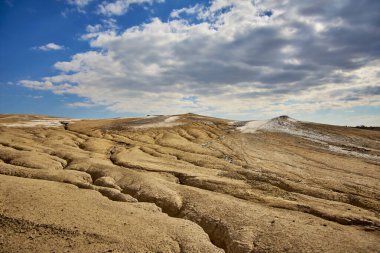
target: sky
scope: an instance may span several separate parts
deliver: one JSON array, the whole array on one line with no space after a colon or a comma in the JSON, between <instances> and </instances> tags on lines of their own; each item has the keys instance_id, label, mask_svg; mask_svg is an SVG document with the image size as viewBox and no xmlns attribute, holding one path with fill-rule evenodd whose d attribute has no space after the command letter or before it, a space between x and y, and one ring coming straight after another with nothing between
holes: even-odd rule
<instances>
[{"instance_id":1,"label":"sky","mask_svg":"<svg viewBox=\"0 0 380 253\"><path fill-rule=\"evenodd\" d=\"M83 118L131 117L149 114L176 114L189 112L231 119L243 120L266 119L282 115L288 115L299 120L341 125L380 125L380 1L370 0L316 0L312 1L296 0L287 1L269 0L214 0L208 1L180 0L0 0L0 113L26 113Z\"/></svg>"}]
</instances>

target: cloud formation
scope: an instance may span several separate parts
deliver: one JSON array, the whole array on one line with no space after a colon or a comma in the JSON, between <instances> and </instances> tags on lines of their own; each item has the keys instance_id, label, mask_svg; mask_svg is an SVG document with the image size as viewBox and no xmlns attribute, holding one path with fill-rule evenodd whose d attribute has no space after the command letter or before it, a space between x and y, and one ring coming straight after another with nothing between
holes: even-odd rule
<instances>
[{"instance_id":1,"label":"cloud formation","mask_svg":"<svg viewBox=\"0 0 380 253\"><path fill-rule=\"evenodd\" d=\"M71 5L73 5L79 8L82 8L86 6L92 1L94 0L67 0L67 3Z\"/></svg>"},{"instance_id":2,"label":"cloud formation","mask_svg":"<svg viewBox=\"0 0 380 253\"><path fill-rule=\"evenodd\" d=\"M47 51L64 50L65 48L66 47L53 43L48 43L48 44L36 47L34 47L32 48L36 50Z\"/></svg>"},{"instance_id":3,"label":"cloud formation","mask_svg":"<svg viewBox=\"0 0 380 253\"><path fill-rule=\"evenodd\" d=\"M177 113L190 111L211 114L222 113L233 116L238 116L256 113L267 116L282 113L304 112L326 108L348 108L365 105L380 106L379 82L380 64L380 19L377 12L380 8L380 2L368 0L358 1L287 1L265 0L256 1L242 0L214 0L208 6L200 4L172 12L167 22L154 17L150 22L119 32L101 25L89 26L83 38L88 40L93 50L74 55L70 61L57 63L53 66L62 73L41 80L24 80L19 83L29 88L50 90L60 94L77 94L91 103L104 106L111 110L121 112L160 113ZM120 15L126 12L130 4L154 1L134 0L117 0L112 7L105 1L101 12L106 15Z\"/></svg>"},{"instance_id":4,"label":"cloud formation","mask_svg":"<svg viewBox=\"0 0 380 253\"><path fill-rule=\"evenodd\" d=\"M124 14L127 12L131 5L137 5L148 4L152 5L155 2L162 3L166 0L118 0L111 2L107 1L103 1L102 3L98 5L98 13L108 16L119 16Z\"/></svg>"}]
</instances>

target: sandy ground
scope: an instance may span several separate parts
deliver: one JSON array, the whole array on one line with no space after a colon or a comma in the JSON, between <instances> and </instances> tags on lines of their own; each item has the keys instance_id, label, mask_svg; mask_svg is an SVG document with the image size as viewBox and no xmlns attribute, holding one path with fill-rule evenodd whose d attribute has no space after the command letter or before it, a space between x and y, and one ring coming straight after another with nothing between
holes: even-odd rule
<instances>
[{"instance_id":1,"label":"sandy ground","mask_svg":"<svg viewBox=\"0 0 380 253\"><path fill-rule=\"evenodd\" d=\"M60 123L61 119L35 115L0 115L0 252L379 252L380 238L380 132L303 122L285 117L281 117L266 121L235 122L191 114L137 118L71 121L65 118L66 128Z\"/></svg>"}]
</instances>

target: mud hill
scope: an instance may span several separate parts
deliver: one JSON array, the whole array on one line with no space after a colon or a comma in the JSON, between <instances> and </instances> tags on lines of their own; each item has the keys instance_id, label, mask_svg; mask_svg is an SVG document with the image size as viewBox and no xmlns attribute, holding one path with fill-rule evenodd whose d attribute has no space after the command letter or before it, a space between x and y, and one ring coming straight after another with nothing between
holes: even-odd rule
<instances>
[{"instance_id":1,"label":"mud hill","mask_svg":"<svg viewBox=\"0 0 380 253\"><path fill-rule=\"evenodd\" d=\"M380 132L376 131L303 122L284 116L265 121L240 122L188 114L181 115L95 120L75 120L34 115L0 115L0 252L243 252L380 252Z\"/></svg>"}]
</instances>

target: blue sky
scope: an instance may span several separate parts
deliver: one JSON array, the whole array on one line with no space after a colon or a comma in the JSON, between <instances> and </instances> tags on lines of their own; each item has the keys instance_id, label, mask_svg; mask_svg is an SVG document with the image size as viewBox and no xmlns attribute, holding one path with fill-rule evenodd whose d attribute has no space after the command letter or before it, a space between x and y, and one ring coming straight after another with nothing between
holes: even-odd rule
<instances>
[{"instance_id":1,"label":"blue sky","mask_svg":"<svg viewBox=\"0 0 380 253\"><path fill-rule=\"evenodd\" d=\"M170 114L191 112L233 119L263 119L285 114L301 120L344 125L380 125L380 20L378 14L380 7L379 1L306 1L296 0L286 3L273 0L223 0L201 1L141 0L54 0L50 1L2 0L0 6L0 113L30 113L85 118L100 118L154 114Z\"/></svg>"}]
</instances>

